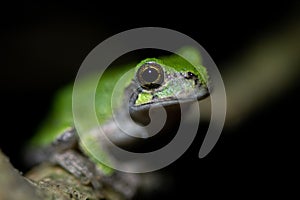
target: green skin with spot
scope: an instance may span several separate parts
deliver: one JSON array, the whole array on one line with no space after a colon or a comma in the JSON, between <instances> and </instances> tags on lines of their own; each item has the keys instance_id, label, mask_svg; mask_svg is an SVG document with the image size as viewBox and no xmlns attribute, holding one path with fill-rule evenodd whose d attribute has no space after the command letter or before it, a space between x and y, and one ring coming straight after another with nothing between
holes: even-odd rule
<instances>
[{"instance_id":1,"label":"green skin with spot","mask_svg":"<svg viewBox=\"0 0 300 200\"><path fill-rule=\"evenodd\" d=\"M177 103L177 99L185 101L192 99L201 99L208 95L207 85L208 81L207 69L201 65L201 55L196 49L189 47L185 47L178 52L194 64L193 65L181 57L175 54L158 58L148 58L136 64L130 64L125 66L115 67L109 70L105 71L99 82L95 96L95 106L98 119L101 126L108 125L112 116L111 100L115 84L121 78L123 74L134 68L130 74L129 78L122 85L117 96L122 98L115 99L118 105L112 109L117 109L116 113L121 113L123 109L128 109L128 105L132 111L136 111L149 108L150 105L171 105ZM35 136L29 145L36 147L41 147L49 145L61 134L66 130L74 127L72 108L72 84L61 89L56 96L51 113L41 125ZM163 81L159 87L151 88L143 88L137 79L137 75L138 69L146 63L155 63L162 67L163 75ZM111 174L114 170L102 165L95 156L90 153L89 148L93 148L103 159L109 159L110 156L104 151L98 143L92 142L96 139L92 137L90 138L85 138L85 144L82 148L87 155L94 161L105 174ZM84 111L85 96L87 96L85 88L89 86L89 80L82 81L82 110Z\"/></svg>"}]
</instances>

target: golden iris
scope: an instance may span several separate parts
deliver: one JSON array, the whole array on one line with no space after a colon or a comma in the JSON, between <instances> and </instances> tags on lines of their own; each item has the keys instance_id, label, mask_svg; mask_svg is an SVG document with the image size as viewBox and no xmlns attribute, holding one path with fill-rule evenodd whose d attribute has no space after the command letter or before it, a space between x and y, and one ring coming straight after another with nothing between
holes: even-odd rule
<instances>
[{"instance_id":1,"label":"golden iris","mask_svg":"<svg viewBox=\"0 0 300 200\"><path fill-rule=\"evenodd\" d=\"M153 62L149 62L144 64L138 69L137 74L137 79L141 87L148 89L156 88L160 86L163 83L164 79L164 73L162 67L158 64Z\"/></svg>"}]
</instances>

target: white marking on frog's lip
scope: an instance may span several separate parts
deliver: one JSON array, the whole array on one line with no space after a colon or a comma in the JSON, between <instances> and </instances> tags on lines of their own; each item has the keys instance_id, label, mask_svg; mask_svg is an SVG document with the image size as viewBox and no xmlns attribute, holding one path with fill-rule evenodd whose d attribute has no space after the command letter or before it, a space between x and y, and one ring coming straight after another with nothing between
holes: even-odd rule
<instances>
[{"instance_id":1,"label":"white marking on frog's lip","mask_svg":"<svg viewBox=\"0 0 300 200\"><path fill-rule=\"evenodd\" d=\"M197 96L188 98L179 98L171 97L167 99L163 99L148 103L138 105L134 105L134 103L131 103L130 107L130 111L133 112L138 111L149 110L151 106L151 108L158 106L169 106L177 104L193 102L199 100L203 99L209 95L208 90L207 88L202 88L198 94Z\"/></svg>"}]
</instances>

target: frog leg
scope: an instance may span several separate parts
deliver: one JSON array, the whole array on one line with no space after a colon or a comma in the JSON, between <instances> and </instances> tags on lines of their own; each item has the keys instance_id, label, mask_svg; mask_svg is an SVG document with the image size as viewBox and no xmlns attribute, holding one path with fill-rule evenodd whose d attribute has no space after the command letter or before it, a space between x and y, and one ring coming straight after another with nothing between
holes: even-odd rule
<instances>
[{"instance_id":1,"label":"frog leg","mask_svg":"<svg viewBox=\"0 0 300 200\"><path fill-rule=\"evenodd\" d=\"M73 128L69 128L57 137L52 143L48 150L50 154L52 152L57 152L62 151L68 149L72 149L76 148L78 140L77 134L75 129Z\"/></svg>"},{"instance_id":2,"label":"frog leg","mask_svg":"<svg viewBox=\"0 0 300 200\"><path fill-rule=\"evenodd\" d=\"M135 174L126 173L120 172L116 172L108 176L101 172L101 170L86 156L82 152L78 146L78 138L75 129L72 129L67 131L61 135L52 143L50 157L50 162L56 164L60 166L80 180L84 184L91 184L94 189L109 190L109 191L113 190L117 192L123 196L127 199L131 199L137 190L139 183L139 177Z\"/></svg>"},{"instance_id":3,"label":"frog leg","mask_svg":"<svg viewBox=\"0 0 300 200\"><path fill-rule=\"evenodd\" d=\"M71 149L69 149L62 152L55 153L51 156L50 161L55 164L57 164L73 175L81 181L81 183L86 185L91 183L94 188L97 189L101 188L100 179L96 172L95 166L88 158L84 156L79 152L75 150Z\"/></svg>"},{"instance_id":4,"label":"frog leg","mask_svg":"<svg viewBox=\"0 0 300 200\"><path fill-rule=\"evenodd\" d=\"M96 190L101 187L97 176L96 175L96 169L94 163L91 161L78 150L78 139L76 130L73 128L66 131L55 139L52 143L50 147L47 149L48 155L52 155L48 159L51 163L56 164L60 166L80 180L83 184L87 185L87 184L91 183Z\"/></svg>"},{"instance_id":5,"label":"frog leg","mask_svg":"<svg viewBox=\"0 0 300 200\"><path fill-rule=\"evenodd\" d=\"M27 148L24 151L24 161L29 169L30 168L34 166L35 166L40 163L49 161L49 157L54 154L59 152L63 152L64 150L76 148L77 144L77 138L75 129L71 128L68 128L60 135L50 144L42 147L39 146L35 147L35 146Z\"/></svg>"},{"instance_id":6,"label":"frog leg","mask_svg":"<svg viewBox=\"0 0 300 200\"><path fill-rule=\"evenodd\" d=\"M103 181L105 184L105 185L110 187L116 191L121 194L126 198L124 199L132 199L137 193L140 186L141 181L140 178L141 178L138 174L128 173L117 171L115 173L110 176L106 176Z\"/></svg>"}]
</instances>

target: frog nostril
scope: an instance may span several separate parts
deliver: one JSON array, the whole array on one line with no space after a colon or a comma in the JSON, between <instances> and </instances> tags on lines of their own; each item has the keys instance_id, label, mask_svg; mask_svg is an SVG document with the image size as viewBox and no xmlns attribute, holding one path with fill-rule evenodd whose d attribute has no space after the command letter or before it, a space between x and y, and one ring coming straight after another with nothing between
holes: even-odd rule
<instances>
[{"instance_id":1,"label":"frog nostril","mask_svg":"<svg viewBox=\"0 0 300 200\"><path fill-rule=\"evenodd\" d=\"M185 79L189 79L194 80L194 84L197 85L201 86L201 82L199 80L198 76L193 73L189 71L190 72L185 73L184 76Z\"/></svg>"},{"instance_id":2,"label":"frog nostril","mask_svg":"<svg viewBox=\"0 0 300 200\"><path fill-rule=\"evenodd\" d=\"M188 79L196 79L197 77L194 73L190 72L188 72L185 74L185 78Z\"/></svg>"},{"instance_id":3,"label":"frog nostril","mask_svg":"<svg viewBox=\"0 0 300 200\"><path fill-rule=\"evenodd\" d=\"M153 95L152 98L152 100L154 100L158 99L158 96L157 95Z\"/></svg>"}]
</instances>

